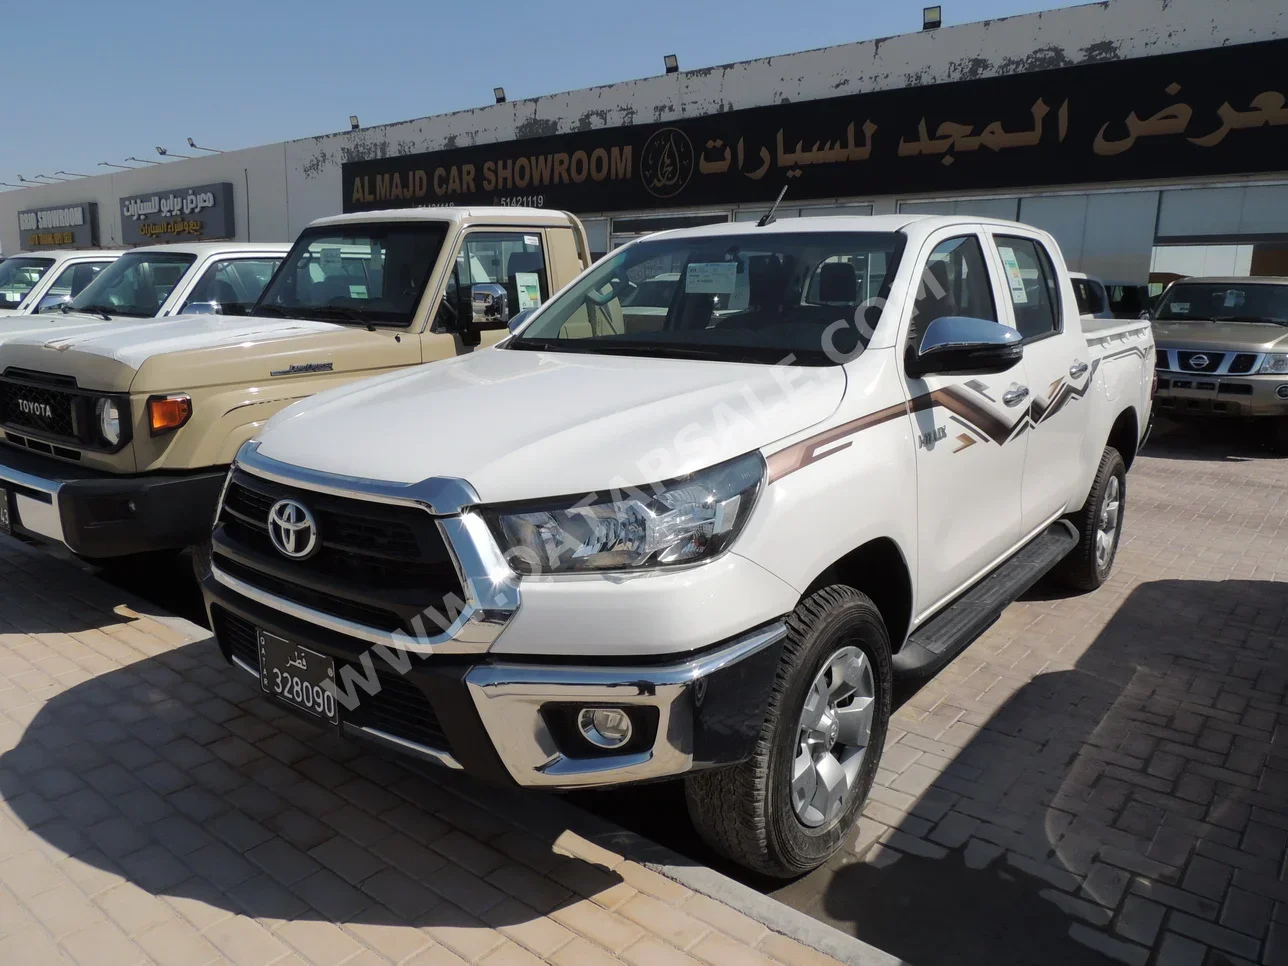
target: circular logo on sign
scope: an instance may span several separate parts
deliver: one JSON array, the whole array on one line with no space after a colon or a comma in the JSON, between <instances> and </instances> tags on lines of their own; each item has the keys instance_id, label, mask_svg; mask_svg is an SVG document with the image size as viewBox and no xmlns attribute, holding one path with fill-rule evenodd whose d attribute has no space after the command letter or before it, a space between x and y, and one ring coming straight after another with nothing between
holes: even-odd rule
<instances>
[{"instance_id":1,"label":"circular logo on sign","mask_svg":"<svg viewBox=\"0 0 1288 966\"><path fill-rule=\"evenodd\" d=\"M645 188L657 198L668 198L676 195L686 186L693 173L695 165L695 153L689 137L679 129L667 127L656 131L645 144L641 155L640 172Z\"/></svg>"},{"instance_id":2,"label":"circular logo on sign","mask_svg":"<svg viewBox=\"0 0 1288 966\"><path fill-rule=\"evenodd\" d=\"M305 506L293 500L286 499L278 502L271 508L268 521L270 538L278 551L289 558L302 560L312 555L318 547L318 537L316 524L312 514Z\"/></svg>"}]
</instances>

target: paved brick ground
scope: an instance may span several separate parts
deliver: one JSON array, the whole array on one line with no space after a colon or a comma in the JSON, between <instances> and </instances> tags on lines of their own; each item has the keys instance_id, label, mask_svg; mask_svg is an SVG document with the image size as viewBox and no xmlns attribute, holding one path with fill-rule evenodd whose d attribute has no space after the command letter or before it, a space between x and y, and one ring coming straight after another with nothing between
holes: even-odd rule
<instances>
[{"instance_id":1,"label":"paved brick ground","mask_svg":"<svg viewBox=\"0 0 1288 966\"><path fill-rule=\"evenodd\" d=\"M1039 587L897 712L876 787L851 853L776 894L782 900L920 965L1114 962L1176 966L1288 962L1288 698L1288 460L1268 458L1241 436L1232 441L1219 426L1205 445L1194 434L1158 438L1130 473L1126 530L1113 580L1094 595L1074 596Z\"/></svg>"},{"instance_id":2,"label":"paved brick ground","mask_svg":"<svg viewBox=\"0 0 1288 966\"><path fill-rule=\"evenodd\" d=\"M191 624L141 615L121 603L122 593L47 553L0 539L0 964L76 963L80 966L307 963L357 966L378 963L592 966L596 964L830 964L836 962L551 821L549 799L537 795L495 794L445 772L430 778L322 732L267 703Z\"/></svg>"}]
</instances>

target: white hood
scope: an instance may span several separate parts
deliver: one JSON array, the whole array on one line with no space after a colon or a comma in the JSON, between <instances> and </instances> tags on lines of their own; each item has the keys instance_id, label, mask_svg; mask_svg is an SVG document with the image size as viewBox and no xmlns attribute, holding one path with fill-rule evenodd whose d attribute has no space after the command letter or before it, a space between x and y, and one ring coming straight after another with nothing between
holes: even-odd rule
<instances>
[{"instance_id":1,"label":"white hood","mask_svg":"<svg viewBox=\"0 0 1288 966\"><path fill-rule=\"evenodd\" d=\"M261 435L260 454L288 464L330 473L398 483L412 483L436 476L461 478L472 484L486 503L528 499L652 483L688 473L767 445L821 421L834 412L844 394L845 374L841 367L802 368L717 362L490 349L384 376L313 397L276 415Z\"/></svg>"},{"instance_id":2,"label":"white hood","mask_svg":"<svg viewBox=\"0 0 1288 966\"><path fill-rule=\"evenodd\" d=\"M56 336L65 337L74 333L80 333L95 330L111 324L91 316L76 314L32 314L17 315L10 313L0 317L0 343L19 339L34 340L42 340Z\"/></svg>"},{"instance_id":3,"label":"white hood","mask_svg":"<svg viewBox=\"0 0 1288 966\"><path fill-rule=\"evenodd\" d=\"M302 320L210 315L203 314L131 320L115 317L112 321L69 331L54 329L45 337L33 335L16 340L28 345L40 345L57 350L96 354L136 368L151 356L182 351L230 346L248 342L259 342L342 328L334 324Z\"/></svg>"}]
</instances>

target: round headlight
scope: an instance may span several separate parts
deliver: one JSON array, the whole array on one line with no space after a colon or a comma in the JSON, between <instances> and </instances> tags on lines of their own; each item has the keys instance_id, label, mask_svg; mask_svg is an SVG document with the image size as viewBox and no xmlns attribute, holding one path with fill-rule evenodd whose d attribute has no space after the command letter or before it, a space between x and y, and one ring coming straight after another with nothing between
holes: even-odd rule
<instances>
[{"instance_id":1,"label":"round headlight","mask_svg":"<svg viewBox=\"0 0 1288 966\"><path fill-rule=\"evenodd\" d=\"M116 402L107 399L99 400L97 407L100 433L104 441L111 446L117 445L121 439L121 428L120 411Z\"/></svg>"}]
</instances>

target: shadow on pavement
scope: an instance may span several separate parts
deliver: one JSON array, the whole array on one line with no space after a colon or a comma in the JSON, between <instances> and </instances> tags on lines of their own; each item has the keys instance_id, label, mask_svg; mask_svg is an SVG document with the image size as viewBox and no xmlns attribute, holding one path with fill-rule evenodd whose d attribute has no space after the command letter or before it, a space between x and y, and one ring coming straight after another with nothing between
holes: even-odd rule
<instances>
[{"instance_id":1,"label":"shadow on pavement","mask_svg":"<svg viewBox=\"0 0 1288 966\"><path fill-rule=\"evenodd\" d=\"M198 908L184 899L265 920L298 919L439 927L507 926L526 922L615 886L621 877L569 853L586 850L570 833L537 838L479 805L491 793L454 774L439 780L305 722L266 700L254 683L227 665L210 639L94 677L53 697L31 719L16 746L0 757L0 834L17 834L5 814L41 837L56 857L75 856L74 878L106 880L105 873L122 877L156 896L169 897L185 916ZM487 951L460 948L472 942L465 930L436 938L470 957ZM542 814L542 795L528 801L533 827L549 827Z\"/></svg>"},{"instance_id":2,"label":"shadow on pavement","mask_svg":"<svg viewBox=\"0 0 1288 966\"><path fill-rule=\"evenodd\" d=\"M1260 963L1274 905L1264 894L1288 893L1279 880L1288 834L1288 760L1271 748L1285 696L1285 659L1288 655L1288 584L1261 581L1162 581L1139 585L1072 669L1044 673L1017 689L965 746L955 747L910 732L901 742L952 761L917 799L886 843L872 846L863 862L853 853L779 891L778 898L917 965L1110 963L1096 949L1143 965L1169 929L1213 945L1205 966L1228 962L1227 953Z\"/></svg>"},{"instance_id":3,"label":"shadow on pavement","mask_svg":"<svg viewBox=\"0 0 1288 966\"><path fill-rule=\"evenodd\" d=\"M1194 417L1182 420L1156 414L1156 423L1143 452L1149 456L1167 460L1217 462L1241 462L1253 459L1288 459L1288 449L1275 446L1276 420L1268 418L1242 420L1214 417Z\"/></svg>"}]
</instances>

